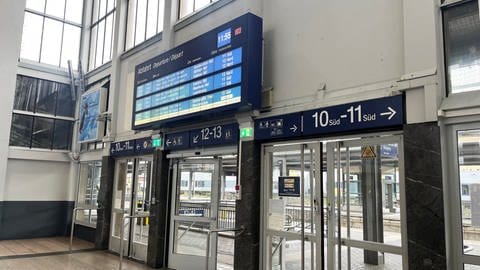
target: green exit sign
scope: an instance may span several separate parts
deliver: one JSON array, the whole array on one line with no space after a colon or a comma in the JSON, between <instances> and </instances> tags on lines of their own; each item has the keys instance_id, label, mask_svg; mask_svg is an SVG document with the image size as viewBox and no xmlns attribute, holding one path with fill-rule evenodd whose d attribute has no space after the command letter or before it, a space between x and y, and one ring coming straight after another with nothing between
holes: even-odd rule
<instances>
[{"instance_id":1,"label":"green exit sign","mask_svg":"<svg viewBox=\"0 0 480 270\"><path fill-rule=\"evenodd\" d=\"M162 138L154 138L156 139L152 139L152 147L161 147L162 145Z\"/></svg>"},{"instance_id":2,"label":"green exit sign","mask_svg":"<svg viewBox=\"0 0 480 270\"><path fill-rule=\"evenodd\" d=\"M245 128L241 128L240 131L240 138L248 138L253 137L253 128L249 127Z\"/></svg>"}]
</instances>

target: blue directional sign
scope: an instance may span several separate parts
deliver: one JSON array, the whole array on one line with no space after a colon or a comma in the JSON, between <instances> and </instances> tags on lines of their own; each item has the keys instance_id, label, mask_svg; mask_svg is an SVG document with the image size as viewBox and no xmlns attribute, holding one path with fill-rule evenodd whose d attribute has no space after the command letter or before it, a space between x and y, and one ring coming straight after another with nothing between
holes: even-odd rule
<instances>
[{"instance_id":1,"label":"blue directional sign","mask_svg":"<svg viewBox=\"0 0 480 270\"><path fill-rule=\"evenodd\" d=\"M299 113L295 113L277 116L268 118L256 119L254 129L254 136L255 140L267 139L280 138L300 136L302 135L301 129L302 121L302 116L300 112Z\"/></svg>"},{"instance_id":2,"label":"blue directional sign","mask_svg":"<svg viewBox=\"0 0 480 270\"><path fill-rule=\"evenodd\" d=\"M376 99L363 101L323 108L303 112L303 135L325 134L360 130L364 129L386 127L397 126L404 123L403 102L403 95Z\"/></svg>"},{"instance_id":3,"label":"blue directional sign","mask_svg":"<svg viewBox=\"0 0 480 270\"><path fill-rule=\"evenodd\" d=\"M192 147L213 145L226 144L234 144L238 142L239 127L237 123L234 124L218 125L203 128L190 131L190 146Z\"/></svg>"},{"instance_id":4,"label":"blue directional sign","mask_svg":"<svg viewBox=\"0 0 480 270\"><path fill-rule=\"evenodd\" d=\"M380 148L381 155L382 157L397 158L398 156L398 145L396 144L385 144L381 145L381 150Z\"/></svg>"},{"instance_id":5,"label":"blue directional sign","mask_svg":"<svg viewBox=\"0 0 480 270\"><path fill-rule=\"evenodd\" d=\"M135 153L135 140L126 140L128 141L123 141L115 142L111 143L110 150L110 155L113 156L120 156L131 155Z\"/></svg>"},{"instance_id":6,"label":"blue directional sign","mask_svg":"<svg viewBox=\"0 0 480 270\"><path fill-rule=\"evenodd\" d=\"M168 134L165 135L164 144L164 149L167 150L176 150L185 149L189 148L189 133L188 131L186 132L182 132L178 133Z\"/></svg>"},{"instance_id":7,"label":"blue directional sign","mask_svg":"<svg viewBox=\"0 0 480 270\"><path fill-rule=\"evenodd\" d=\"M152 145L152 141L151 137L145 137L147 138L136 139L135 142L135 153L144 154L148 154L153 152L154 151L154 147Z\"/></svg>"},{"instance_id":8,"label":"blue directional sign","mask_svg":"<svg viewBox=\"0 0 480 270\"><path fill-rule=\"evenodd\" d=\"M300 177L290 177L280 176L278 179L278 189L279 187L278 194L279 196L292 197L300 197Z\"/></svg>"}]
</instances>

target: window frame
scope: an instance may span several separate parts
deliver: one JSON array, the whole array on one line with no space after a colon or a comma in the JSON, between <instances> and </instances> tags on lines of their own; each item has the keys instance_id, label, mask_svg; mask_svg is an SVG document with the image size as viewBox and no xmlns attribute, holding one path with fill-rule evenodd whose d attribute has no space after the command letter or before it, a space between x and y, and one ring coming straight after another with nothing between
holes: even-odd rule
<instances>
[{"instance_id":1,"label":"window frame","mask_svg":"<svg viewBox=\"0 0 480 270\"><path fill-rule=\"evenodd\" d=\"M85 214L82 216L86 217L87 221L79 219L79 215L75 215L75 224L83 225L89 227L95 228L97 222L92 222L92 211L98 209L98 199L99 189L97 190L94 189L94 184L98 178L99 187L101 184L101 173L103 165L101 160L92 160L90 161L80 162L79 166L80 166L79 170L77 192L76 191L75 201L76 207L84 208L83 213ZM80 201L80 192L81 188L84 188L86 194L83 194L83 199L82 197ZM82 169L83 166L87 166L87 175L82 175L83 170ZM87 193L89 183L91 183L90 192ZM96 174L96 169L100 167L99 174ZM91 203L86 203L88 197ZM92 201L95 196L96 200Z\"/></svg>"},{"instance_id":2,"label":"window frame","mask_svg":"<svg viewBox=\"0 0 480 270\"><path fill-rule=\"evenodd\" d=\"M115 1L112 9L108 11L108 5L107 3L105 14L100 17L100 8L96 11L98 12L96 20L94 20L95 2L99 2L103 0L92 0L92 7L90 11L90 23L88 28L89 30L89 36L87 60L87 71L88 73L98 69L109 64L112 60L114 43L115 29L116 13L118 1L122 0L108 0L111 1ZM107 19L112 15L112 24L110 48L110 56L108 60L104 62L105 52L105 43L106 37ZM104 23L103 36L102 48L101 57L101 64L97 65L96 60L97 62L98 42L99 26L102 22ZM95 33L95 49L94 51L95 55L92 60L92 41L93 43L92 32L94 27L98 27Z\"/></svg>"},{"instance_id":3,"label":"window frame","mask_svg":"<svg viewBox=\"0 0 480 270\"><path fill-rule=\"evenodd\" d=\"M64 45L64 36L65 24L78 28L80 33L79 40L77 56L77 61L80 61L81 53L82 49L83 31L84 28L82 23L78 23L65 18L66 14L67 6L67 0L65 0L63 15L63 19L59 17L52 15L46 13L47 0L46 0L44 4L43 12L42 12L25 7L24 11L24 15L28 13L42 17L42 22L40 39L40 43L38 55L38 59L30 59L21 57L21 53L19 56L19 61L24 62L28 61L37 64L41 64L51 66L62 69L68 69L68 67L62 67L62 56ZM60 45L59 58L58 65L54 65L41 61L42 59L43 38L45 30L45 19L50 19L54 21L58 22L62 24L62 29ZM85 2L82 1L82 21L83 19L83 15L85 8ZM22 41L23 39L23 28L22 30ZM72 67L76 70L77 67ZM23 23L25 25L25 18Z\"/></svg>"}]
</instances>

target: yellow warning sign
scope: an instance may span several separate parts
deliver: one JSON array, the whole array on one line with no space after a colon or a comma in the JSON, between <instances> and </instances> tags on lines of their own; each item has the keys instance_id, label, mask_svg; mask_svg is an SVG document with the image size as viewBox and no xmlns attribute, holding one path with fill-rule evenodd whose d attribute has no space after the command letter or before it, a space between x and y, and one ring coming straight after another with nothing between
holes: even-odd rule
<instances>
[{"instance_id":1,"label":"yellow warning sign","mask_svg":"<svg viewBox=\"0 0 480 270\"><path fill-rule=\"evenodd\" d=\"M367 146L362 149L361 157L364 158L375 158L376 156L374 149L372 146Z\"/></svg>"}]
</instances>

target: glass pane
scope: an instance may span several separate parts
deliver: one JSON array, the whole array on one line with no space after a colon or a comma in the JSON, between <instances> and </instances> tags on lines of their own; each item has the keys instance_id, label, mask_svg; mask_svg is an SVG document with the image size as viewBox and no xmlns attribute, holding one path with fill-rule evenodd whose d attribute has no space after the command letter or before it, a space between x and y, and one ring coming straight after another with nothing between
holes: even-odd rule
<instances>
[{"instance_id":1,"label":"glass pane","mask_svg":"<svg viewBox=\"0 0 480 270\"><path fill-rule=\"evenodd\" d=\"M214 164L201 164L183 163L179 165L180 181L177 181L177 190L181 191L177 194L176 207L176 215L185 216L209 217L210 215L211 192L212 186L211 186L214 170Z\"/></svg>"},{"instance_id":2,"label":"glass pane","mask_svg":"<svg viewBox=\"0 0 480 270\"><path fill-rule=\"evenodd\" d=\"M60 53L62 41L62 34L63 24L57 21L51 19L45 18L44 27L43 37L42 42L42 48L40 61L43 63L59 66L60 62Z\"/></svg>"},{"instance_id":3,"label":"glass pane","mask_svg":"<svg viewBox=\"0 0 480 270\"><path fill-rule=\"evenodd\" d=\"M34 120L33 130L32 137L32 148L38 148L51 149L52 145L52 138L54 119L45 118L41 117L35 117Z\"/></svg>"},{"instance_id":4,"label":"glass pane","mask_svg":"<svg viewBox=\"0 0 480 270\"><path fill-rule=\"evenodd\" d=\"M62 50L61 63L61 67L68 68L68 60L71 60L72 64L72 68L75 70L77 69L78 63L80 44L81 28L67 24L64 24L64 32Z\"/></svg>"},{"instance_id":5,"label":"glass pane","mask_svg":"<svg viewBox=\"0 0 480 270\"><path fill-rule=\"evenodd\" d=\"M220 179L221 183L220 188L220 204L218 209L217 220L217 228L235 228L235 218L236 214L235 209L235 196L236 194L235 187L237 180L237 156L227 156L221 158L222 167L220 171L221 172Z\"/></svg>"},{"instance_id":6,"label":"glass pane","mask_svg":"<svg viewBox=\"0 0 480 270\"><path fill-rule=\"evenodd\" d=\"M103 63L103 52L104 48L105 28L105 20L102 20L98 25L98 30L97 47L95 59L95 66L97 67L102 65Z\"/></svg>"},{"instance_id":7,"label":"glass pane","mask_svg":"<svg viewBox=\"0 0 480 270\"><path fill-rule=\"evenodd\" d=\"M107 5L107 13L115 8L115 1L113 0L108 0Z\"/></svg>"},{"instance_id":8,"label":"glass pane","mask_svg":"<svg viewBox=\"0 0 480 270\"><path fill-rule=\"evenodd\" d=\"M38 85L38 79L18 75L17 78L16 89L15 94L14 105L14 109L17 110L27 111L34 112L35 101Z\"/></svg>"},{"instance_id":9,"label":"glass pane","mask_svg":"<svg viewBox=\"0 0 480 270\"><path fill-rule=\"evenodd\" d=\"M86 204L86 199L87 189L90 167L89 163L81 163L80 167L79 178L79 187L77 199L77 204L82 205L82 206Z\"/></svg>"},{"instance_id":10,"label":"glass pane","mask_svg":"<svg viewBox=\"0 0 480 270\"><path fill-rule=\"evenodd\" d=\"M75 100L73 100L71 88L69 85L65 84L59 84L59 87L57 93L57 104L56 115L61 116L74 117L75 109L76 103L75 105Z\"/></svg>"},{"instance_id":11,"label":"glass pane","mask_svg":"<svg viewBox=\"0 0 480 270\"><path fill-rule=\"evenodd\" d=\"M59 84L51 81L41 80L40 79L38 92L36 102L36 112L38 113L55 114L55 108L57 96L57 91L59 87Z\"/></svg>"},{"instance_id":12,"label":"glass pane","mask_svg":"<svg viewBox=\"0 0 480 270\"><path fill-rule=\"evenodd\" d=\"M476 38L480 35L480 21L479 16L478 1L468 1L468 2L445 9L444 14L444 27L445 35L446 57L448 69L449 83L450 93L457 93L478 90L480 90L480 39Z\"/></svg>"},{"instance_id":13,"label":"glass pane","mask_svg":"<svg viewBox=\"0 0 480 270\"><path fill-rule=\"evenodd\" d=\"M148 39L153 36L157 33L157 24L158 18L157 20L158 6L158 0L150 0L148 1L147 22L147 26L146 39Z\"/></svg>"},{"instance_id":14,"label":"glass pane","mask_svg":"<svg viewBox=\"0 0 480 270\"><path fill-rule=\"evenodd\" d=\"M101 18L105 16L106 15L107 1L108 0L99 0L99 18Z\"/></svg>"},{"instance_id":15,"label":"glass pane","mask_svg":"<svg viewBox=\"0 0 480 270\"><path fill-rule=\"evenodd\" d=\"M464 266L464 270L480 270L480 265L476 265L466 264Z\"/></svg>"},{"instance_id":16,"label":"glass pane","mask_svg":"<svg viewBox=\"0 0 480 270\"><path fill-rule=\"evenodd\" d=\"M98 18L99 8L99 0L93 0L92 17L92 24L98 21L99 17Z\"/></svg>"},{"instance_id":17,"label":"glass pane","mask_svg":"<svg viewBox=\"0 0 480 270\"><path fill-rule=\"evenodd\" d=\"M75 22L79 24L83 23L82 22L83 8L83 0L67 0L66 5L66 10L65 19L69 21Z\"/></svg>"},{"instance_id":18,"label":"glass pane","mask_svg":"<svg viewBox=\"0 0 480 270\"><path fill-rule=\"evenodd\" d=\"M134 46L134 40L136 11L136 0L129 0L128 5L128 14L127 23L126 44L126 51Z\"/></svg>"},{"instance_id":19,"label":"glass pane","mask_svg":"<svg viewBox=\"0 0 480 270\"><path fill-rule=\"evenodd\" d=\"M136 24L135 41L135 45L139 44L145 40L146 22L146 18L147 12L146 14L147 4L147 0L136 0L138 1L137 12Z\"/></svg>"},{"instance_id":20,"label":"glass pane","mask_svg":"<svg viewBox=\"0 0 480 270\"><path fill-rule=\"evenodd\" d=\"M97 39L97 32L98 26L94 26L91 31L90 40L90 48L89 52L90 56L89 61L89 70L91 70L95 68L96 67L95 62L96 51Z\"/></svg>"},{"instance_id":21,"label":"glass pane","mask_svg":"<svg viewBox=\"0 0 480 270\"><path fill-rule=\"evenodd\" d=\"M458 131L458 154L460 190L462 221L462 225L464 253L470 255L475 255L480 256L480 241L478 236L478 232L480 229L480 187L480 130Z\"/></svg>"},{"instance_id":22,"label":"glass pane","mask_svg":"<svg viewBox=\"0 0 480 270\"><path fill-rule=\"evenodd\" d=\"M70 149L71 145L72 136L73 122L69 121L61 120L57 119L56 118L55 123L53 142L53 149L63 150L67 150Z\"/></svg>"},{"instance_id":23,"label":"glass pane","mask_svg":"<svg viewBox=\"0 0 480 270\"><path fill-rule=\"evenodd\" d=\"M47 0L46 7L46 14L57 17L62 19L64 18L65 6L65 0Z\"/></svg>"},{"instance_id":24,"label":"glass pane","mask_svg":"<svg viewBox=\"0 0 480 270\"><path fill-rule=\"evenodd\" d=\"M111 57L112 45L113 19L113 15L114 14L110 15L106 18L105 38L105 42L103 59L103 63L110 61Z\"/></svg>"},{"instance_id":25,"label":"glass pane","mask_svg":"<svg viewBox=\"0 0 480 270\"><path fill-rule=\"evenodd\" d=\"M26 59L32 60L38 62L40 58L40 51L42 32L43 21L43 17L27 12L25 12L24 24L23 29L21 48L20 57Z\"/></svg>"},{"instance_id":26,"label":"glass pane","mask_svg":"<svg viewBox=\"0 0 480 270\"><path fill-rule=\"evenodd\" d=\"M183 221L178 221L174 223L174 253L188 255L205 256L206 252L207 236L209 228L210 228L208 223L195 222Z\"/></svg>"},{"instance_id":27,"label":"glass pane","mask_svg":"<svg viewBox=\"0 0 480 270\"><path fill-rule=\"evenodd\" d=\"M13 113L12 118L12 124L10 134L10 145L15 146L30 147L30 141L32 133L33 116L30 116L18 114Z\"/></svg>"},{"instance_id":28,"label":"glass pane","mask_svg":"<svg viewBox=\"0 0 480 270\"><path fill-rule=\"evenodd\" d=\"M163 31L164 18L165 8L165 1L163 0L159 0L159 2L158 9L159 7L158 14L158 20L157 33L159 33Z\"/></svg>"},{"instance_id":29,"label":"glass pane","mask_svg":"<svg viewBox=\"0 0 480 270\"><path fill-rule=\"evenodd\" d=\"M196 11L210 4L210 0L195 0L195 11Z\"/></svg>"},{"instance_id":30,"label":"glass pane","mask_svg":"<svg viewBox=\"0 0 480 270\"><path fill-rule=\"evenodd\" d=\"M186 16L194 12L194 0L180 0L180 6L179 19L181 19Z\"/></svg>"},{"instance_id":31,"label":"glass pane","mask_svg":"<svg viewBox=\"0 0 480 270\"><path fill-rule=\"evenodd\" d=\"M45 9L45 0L27 0L26 3L26 8L29 9L34 10L39 12L44 13Z\"/></svg>"},{"instance_id":32,"label":"glass pane","mask_svg":"<svg viewBox=\"0 0 480 270\"><path fill-rule=\"evenodd\" d=\"M299 240L288 239L281 237L272 237L271 243L272 269L277 269L294 270L301 269L301 246L302 242ZM305 260L304 269L315 269L316 261L315 255L316 249L316 245L309 241L305 241ZM313 266L312 263L312 258L313 260Z\"/></svg>"},{"instance_id":33,"label":"glass pane","mask_svg":"<svg viewBox=\"0 0 480 270\"><path fill-rule=\"evenodd\" d=\"M379 257L377 263L370 261L372 263L365 262L365 252L369 252L367 250L358 248L350 248L351 256L351 268L346 267L348 262L347 257L348 248L344 246L342 248L342 269L403 269L402 265L402 256L400 255L385 253L378 253ZM337 247L334 248L337 250Z\"/></svg>"}]
</instances>

